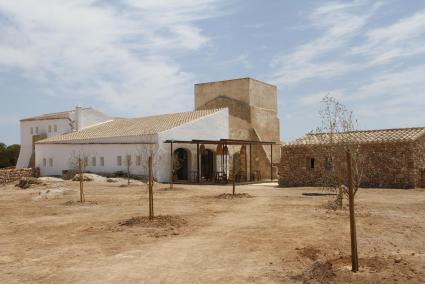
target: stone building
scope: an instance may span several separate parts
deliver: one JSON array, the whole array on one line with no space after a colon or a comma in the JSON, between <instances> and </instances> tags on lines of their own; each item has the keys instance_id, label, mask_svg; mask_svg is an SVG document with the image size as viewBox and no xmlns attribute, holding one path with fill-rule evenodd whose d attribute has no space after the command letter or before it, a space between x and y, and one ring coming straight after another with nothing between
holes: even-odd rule
<instances>
[{"instance_id":1,"label":"stone building","mask_svg":"<svg viewBox=\"0 0 425 284\"><path fill-rule=\"evenodd\" d=\"M362 187L406 188L425 187L425 128L405 128L403 129L392 129L349 132L335 135L335 141L349 141L358 146L359 152L363 159L363 166L361 182ZM327 153L328 144L322 142L321 134L308 134L303 137L281 147L281 161L279 167L279 185L283 187L310 186L320 186L326 172L333 169L329 165ZM346 167L345 156L340 157L332 157L332 163L339 167Z\"/></svg>"}]
</instances>

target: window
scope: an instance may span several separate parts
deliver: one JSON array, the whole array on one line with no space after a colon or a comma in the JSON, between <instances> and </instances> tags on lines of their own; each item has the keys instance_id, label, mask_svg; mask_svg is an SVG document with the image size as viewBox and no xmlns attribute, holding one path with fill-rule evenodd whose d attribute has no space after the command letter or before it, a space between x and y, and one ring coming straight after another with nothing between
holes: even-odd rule
<instances>
[{"instance_id":1,"label":"window","mask_svg":"<svg viewBox=\"0 0 425 284\"><path fill-rule=\"evenodd\" d=\"M53 158L49 158L49 167L53 167Z\"/></svg>"},{"instance_id":2,"label":"window","mask_svg":"<svg viewBox=\"0 0 425 284\"><path fill-rule=\"evenodd\" d=\"M34 130L32 126L30 129L31 136L33 133L34 135Z\"/></svg>"},{"instance_id":3,"label":"window","mask_svg":"<svg viewBox=\"0 0 425 284\"><path fill-rule=\"evenodd\" d=\"M121 156L117 156L117 164L118 166L122 166L122 157Z\"/></svg>"},{"instance_id":4,"label":"window","mask_svg":"<svg viewBox=\"0 0 425 284\"><path fill-rule=\"evenodd\" d=\"M100 166L104 166L104 157L100 157Z\"/></svg>"},{"instance_id":5,"label":"window","mask_svg":"<svg viewBox=\"0 0 425 284\"><path fill-rule=\"evenodd\" d=\"M35 133L38 134L39 128L37 127L35 127Z\"/></svg>"},{"instance_id":6,"label":"window","mask_svg":"<svg viewBox=\"0 0 425 284\"><path fill-rule=\"evenodd\" d=\"M43 158L43 167L46 167L47 166L47 162L46 158Z\"/></svg>"},{"instance_id":7,"label":"window","mask_svg":"<svg viewBox=\"0 0 425 284\"><path fill-rule=\"evenodd\" d=\"M88 157L84 157L84 165L87 166L88 164Z\"/></svg>"},{"instance_id":8,"label":"window","mask_svg":"<svg viewBox=\"0 0 425 284\"><path fill-rule=\"evenodd\" d=\"M52 132L52 126L50 125L48 125L48 131L49 133Z\"/></svg>"},{"instance_id":9,"label":"window","mask_svg":"<svg viewBox=\"0 0 425 284\"><path fill-rule=\"evenodd\" d=\"M54 132L57 132L57 125L54 125Z\"/></svg>"},{"instance_id":10,"label":"window","mask_svg":"<svg viewBox=\"0 0 425 284\"><path fill-rule=\"evenodd\" d=\"M315 169L315 158L310 158L309 161L309 169L311 169L311 170Z\"/></svg>"},{"instance_id":11,"label":"window","mask_svg":"<svg viewBox=\"0 0 425 284\"><path fill-rule=\"evenodd\" d=\"M96 166L96 157L92 157L92 166Z\"/></svg>"},{"instance_id":12,"label":"window","mask_svg":"<svg viewBox=\"0 0 425 284\"><path fill-rule=\"evenodd\" d=\"M136 165L139 166L141 165L141 156L136 156Z\"/></svg>"}]
</instances>

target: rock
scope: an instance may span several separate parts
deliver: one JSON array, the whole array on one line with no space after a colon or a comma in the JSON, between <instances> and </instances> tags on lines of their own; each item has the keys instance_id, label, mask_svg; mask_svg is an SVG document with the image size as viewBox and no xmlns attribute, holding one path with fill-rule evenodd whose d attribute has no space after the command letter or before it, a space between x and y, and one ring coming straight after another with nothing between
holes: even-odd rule
<instances>
[{"instance_id":1,"label":"rock","mask_svg":"<svg viewBox=\"0 0 425 284\"><path fill-rule=\"evenodd\" d=\"M394 258L394 262L396 263L400 263L402 261L402 257L399 255L395 255Z\"/></svg>"},{"instance_id":2,"label":"rock","mask_svg":"<svg viewBox=\"0 0 425 284\"><path fill-rule=\"evenodd\" d=\"M25 189L29 188L31 184L41 184L43 183L36 178L30 177L24 177L19 180L18 184L14 185L17 187L21 187L19 188Z\"/></svg>"},{"instance_id":3,"label":"rock","mask_svg":"<svg viewBox=\"0 0 425 284\"><path fill-rule=\"evenodd\" d=\"M83 181L85 182L89 181L93 181L93 177L92 179L89 175L85 174L83 176ZM79 181L80 179L80 178L79 174L76 174L72 180L73 181Z\"/></svg>"},{"instance_id":4,"label":"rock","mask_svg":"<svg viewBox=\"0 0 425 284\"><path fill-rule=\"evenodd\" d=\"M116 178L107 178L107 180L105 181L112 183L119 182L120 180Z\"/></svg>"}]
</instances>

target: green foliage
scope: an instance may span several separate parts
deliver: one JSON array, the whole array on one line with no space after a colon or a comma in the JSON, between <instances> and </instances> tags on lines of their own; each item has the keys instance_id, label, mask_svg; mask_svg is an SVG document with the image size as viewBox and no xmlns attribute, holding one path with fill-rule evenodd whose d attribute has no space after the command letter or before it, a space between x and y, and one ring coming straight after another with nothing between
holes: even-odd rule
<instances>
[{"instance_id":1,"label":"green foliage","mask_svg":"<svg viewBox=\"0 0 425 284\"><path fill-rule=\"evenodd\" d=\"M16 166L20 150L20 145L16 144L11 145L7 146L3 143L0 143L0 168L2 168Z\"/></svg>"}]
</instances>

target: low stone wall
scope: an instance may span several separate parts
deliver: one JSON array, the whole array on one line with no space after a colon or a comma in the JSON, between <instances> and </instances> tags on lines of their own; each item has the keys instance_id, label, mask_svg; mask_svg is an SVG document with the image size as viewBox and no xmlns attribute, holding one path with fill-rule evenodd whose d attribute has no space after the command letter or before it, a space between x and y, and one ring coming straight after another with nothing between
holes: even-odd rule
<instances>
[{"instance_id":1,"label":"low stone wall","mask_svg":"<svg viewBox=\"0 0 425 284\"><path fill-rule=\"evenodd\" d=\"M11 168L8 168L4 169L0 169L0 185L16 181L22 178L23 177L29 177L33 176L33 170L30 168L19 169Z\"/></svg>"}]
</instances>

